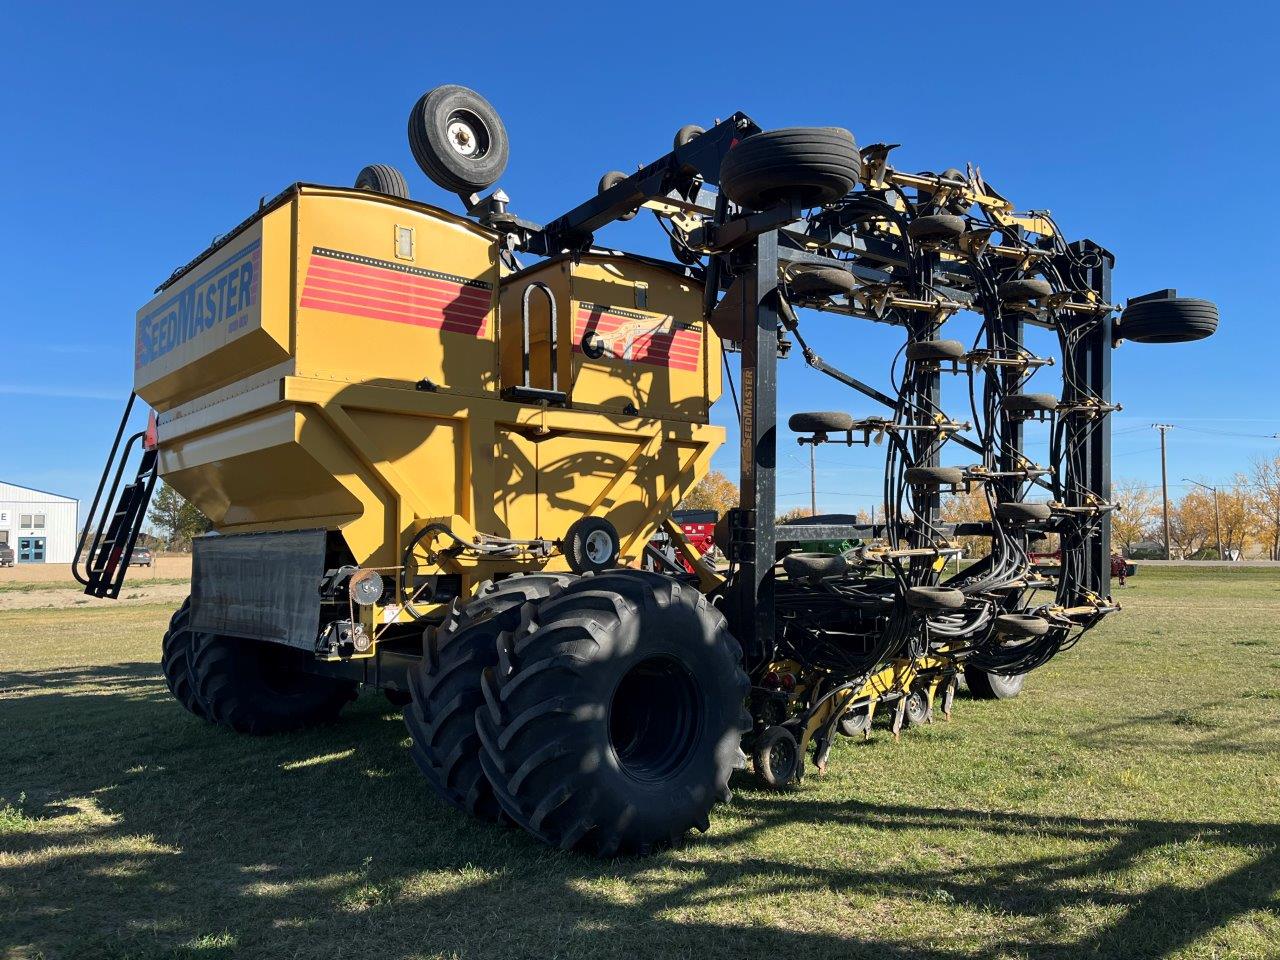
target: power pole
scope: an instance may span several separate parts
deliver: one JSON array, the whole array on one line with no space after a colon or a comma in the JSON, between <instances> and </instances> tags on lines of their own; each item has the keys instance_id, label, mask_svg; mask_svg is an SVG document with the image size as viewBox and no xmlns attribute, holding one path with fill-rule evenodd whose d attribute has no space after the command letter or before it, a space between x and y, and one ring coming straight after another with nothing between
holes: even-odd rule
<instances>
[{"instance_id":1,"label":"power pole","mask_svg":"<svg viewBox=\"0 0 1280 960\"><path fill-rule=\"evenodd\" d=\"M815 457L816 443L809 447L810 470L811 478L811 516L817 516L816 501L816 461Z\"/></svg>"},{"instance_id":2,"label":"power pole","mask_svg":"<svg viewBox=\"0 0 1280 960\"><path fill-rule=\"evenodd\" d=\"M1152 427L1160 431L1161 466L1162 476L1163 527L1164 533L1165 560L1171 560L1170 543L1170 526L1167 475L1166 438L1167 430L1172 429L1174 425L1164 424L1153 424Z\"/></svg>"}]
</instances>

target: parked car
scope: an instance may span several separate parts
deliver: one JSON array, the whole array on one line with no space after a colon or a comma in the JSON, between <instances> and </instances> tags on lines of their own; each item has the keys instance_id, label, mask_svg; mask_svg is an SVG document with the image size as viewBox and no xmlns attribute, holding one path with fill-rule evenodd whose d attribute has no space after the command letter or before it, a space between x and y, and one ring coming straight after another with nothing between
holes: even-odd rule
<instances>
[{"instance_id":1,"label":"parked car","mask_svg":"<svg viewBox=\"0 0 1280 960\"><path fill-rule=\"evenodd\" d=\"M12 567L15 563L15 552L13 548L6 543L0 543L0 567Z\"/></svg>"},{"instance_id":2,"label":"parked car","mask_svg":"<svg viewBox=\"0 0 1280 960\"><path fill-rule=\"evenodd\" d=\"M130 562L130 566L145 566L149 568L153 566L153 554L151 550L147 548L136 548L133 552Z\"/></svg>"}]
</instances>

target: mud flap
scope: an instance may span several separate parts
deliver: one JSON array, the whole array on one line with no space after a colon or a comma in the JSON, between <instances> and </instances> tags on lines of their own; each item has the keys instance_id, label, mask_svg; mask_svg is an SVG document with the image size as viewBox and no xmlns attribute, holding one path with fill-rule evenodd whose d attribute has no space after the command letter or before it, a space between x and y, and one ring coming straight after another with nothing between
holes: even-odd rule
<instances>
[{"instance_id":1,"label":"mud flap","mask_svg":"<svg viewBox=\"0 0 1280 960\"><path fill-rule=\"evenodd\" d=\"M314 530L199 537L193 543L193 569L191 603L191 624L194 631L270 641L314 652L320 617L320 585L324 571L326 535L322 529Z\"/></svg>"}]
</instances>

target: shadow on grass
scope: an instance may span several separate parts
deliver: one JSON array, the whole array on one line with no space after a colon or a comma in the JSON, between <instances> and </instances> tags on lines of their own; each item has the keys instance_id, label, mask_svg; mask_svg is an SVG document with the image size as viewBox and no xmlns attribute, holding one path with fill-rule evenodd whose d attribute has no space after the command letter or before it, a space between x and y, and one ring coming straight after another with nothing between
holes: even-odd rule
<instances>
[{"instance_id":1,"label":"shadow on grass","mask_svg":"<svg viewBox=\"0 0 1280 960\"><path fill-rule=\"evenodd\" d=\"M364 696L337 726L302 734L254 740L203 724L171 703L152 663L0 674L0 708L6 724L0 798L10 805L0 821L0 951L30 947L49 956L454 956L477 960L508 956L671 957L774 956L944 960L1028 955L1059 960L1080 956L1165 957L1248 912L1273 910L1280 885L1280 826L1199 821L1110 820L816 800L803 794L749 793L733 803L727 826L653 859L601 862L546 850L522 834L469 821L430 797L405 755L400 718L377 696ZM916 942L840 935L840 899L855 895L949 904L1007 918L1046 921L1032 933L1016 922L994 946L937 946L939 935ZM980 836L988 847L1061 850L974 865L961 855L928 870L875 862L836 867L813 862L791 847L771 858L770 832L788 830L812 845L831 824L890 834L923 834L928 845L945 850L957 835ZM1179 844L1230 850L1250 862L1201 886L1157 885L1139 891L1110 879ZM801 899L805 914L834 921L800 931L781 921L742 926L753 898ZM1055 918L1071 907L1101 910L1109 917L1081 936L1054 929Z\"/></svg>"}]
</instances>

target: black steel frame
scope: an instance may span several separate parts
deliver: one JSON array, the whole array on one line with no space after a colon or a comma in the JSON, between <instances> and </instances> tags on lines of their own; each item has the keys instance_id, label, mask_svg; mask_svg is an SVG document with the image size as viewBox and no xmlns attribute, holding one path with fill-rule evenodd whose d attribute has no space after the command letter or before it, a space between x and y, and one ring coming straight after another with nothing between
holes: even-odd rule
<instances>
[{"instance_id":1,"label":"black steel frame","mask_svg":"<svg viewBox=\"0 0 1280 960\"><path fill-rule=\"evenodd\" d=\"M699 215L704 223L685 238L689 247L707 255L705 315L718 334L740 346L741 435L740 444L740 506L729 515L729 556L737 571L727 590L727 608L749 659L769 649L776 628L772 592L763 585L776 560L777 369L779 329L793 327L794 317L779 288L779 266L805 262L838 266L866 283L889 283L911 266L911 285L980 311L981 295L956 287L957 267L928 250L912 264L898 244L856 230L877 202L856 193L838 207L813 214L785 206L765 211L739 211L708 188L718 184L720 163L738 140L761 129L743 113L736 114L543 227L507 219L521 250L540 256L589 250L595 230L653 200ZM1088 240L1070 246L1072 256L1062 272L1079 279L1081 258L1092 264L1082 278L1101 304L1098 313L1061 315L1057 321L1017 313L987 321L989 339L1023 346L1025 325L1074 324L1080 333L1068 362L1083 378L1066 389L1063 404L1092 403L1100 412L1090 417L1074 414L1063 426L1067 447L1076 454L1067 460L1065 477L1029 477L1027 482L1053 491L1067 507L1081 510L1057 525L1064 551L1080 554L1079 578L1057 601L1069 605L1109 596L1110 525L1085 512L1087 507L1109 504L1111 351L1110 254ZM980 455L988 467L1002 473L1016 472L1023 443L1022 420L1001 412L998 455L966 437L953 435L949 439ZM802 343L807 364L892 409L897 400L833 367ZM871 317L905 326L911 339L927 339L938 335L937 318L923 311ZM916 402L937 405L941 374L936 370L917 376L911 387ZM918 433L909 440L918 465L937 465L939 444ZM804 525L784 531L787 541L854 530L830 525ZM935 490L923 501L925 526L937 525L941 496ZM834 260L810 252L815 246L842 249L858 261ZM1007 477L996 481L1001 497L1015 498L1022 482ZM1001 375L1007 392L1017 378Z\"/></svg>"}]
</instances>

